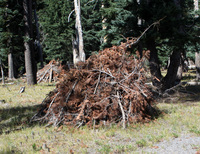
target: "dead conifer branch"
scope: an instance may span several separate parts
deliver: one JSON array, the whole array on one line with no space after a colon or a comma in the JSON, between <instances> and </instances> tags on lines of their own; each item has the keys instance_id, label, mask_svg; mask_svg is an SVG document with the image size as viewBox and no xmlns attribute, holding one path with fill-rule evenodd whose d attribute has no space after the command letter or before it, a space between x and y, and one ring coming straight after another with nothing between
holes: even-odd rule
<instances>
[{"instance_id":1,"label":"dead conifer branch","mask_svg":"<svg viewBox=\"0 0 200 154\"><path fill-rule=\"evenodd\" d=\"M117 97L118 103L120 107L122 114L122 119L123 129L127 128L126 127L126 123L125 123L126 121L125 117L125 113L122 105L120 99L119 93L117 90Z\"/></svg>"},{"instance_id":2,"label":"dead conifer branch","mask_svg":"<svg viewBox=\"0 0 200 154\"><path fill-rule=\"evenodd\" d=\"M146 98L147 96L141 88L135 83L134 84L140 91Z\"/></svg>"},{"instance_id":3,"label":"dead conifer branch","mask_svg":"<svg viewBox=\"0 0 200 154\"><path fill-rule=\"evenodd\" d=\"M51 68L51 67L47 70L46 71L43 75L39 80L38 83L39 83L43 80L45 76L49 71Z\"/></svg>"},{"instance_id":4,"label":"dead conifer branch","mask_svg":"<svg viewBox=\"0 0 200 154\"><path fill-rule=\"evenodd\" d=\"M101 73L103 73L112 77L112 78L116 78L109 72L109 73L102 70L98 70L94 69L91 71L97 71Z\"/></svg>"},{"instance_id":5,"label":"dead conifer branch","mask_svg":"<svg viewBox=\"0 0 200 154\"><path fill-rule=\"evenodd\" d=\"M38 69L37 76L37 83L45 82L50 81L48 82L56 81L57 81L57 80L59 76L61 71L62 73L63 69L60 65L60 62L53 60L51 61L41 69L39 71Z\"/></svg>"},{"instance_id":6,"label":"dead conifer branch","mask_svg":"<svg viewBox=\"0 0 200 154\"><path fill-rule=\"evenodd\" d=\"M164 17L153 23L148 27L143 31L145 32L141 32L143 33L139 36L140 37L134 38L131 39L131 43L126 45L127 48L128 46L137 44L139 41L150 28L156 25L159 25L161 21L165 19L166 17L167 16Z\"/></svg>"},{"instance_id":7,"label":"dead conifer branch","mask_svg":"<svg viewBox=\"0 0 200 154\"><path fill-rule=\"evenodd\" d=\"M100 82L101 72L99 73L98 82L97 83L93 94L96 94L97 89Z\"/></svg>"},{"instance_id":8,"label":"dead conifer branch","mask_svg":"<svg viewBox=\"0 0 200 154\"><path fill-rule=\"evenodd\" d=\"M36 121L41 120L45 118L49 115L51 107L52 107L52 105L57 97L59 93L59 91L52 100L49 106L46 114L44 114L46 115L40 118L35 120Z\"/></svg>"},{"instance_id":9,"label":"dead conifer branch","mask_svg":"<svg viewBox=\"0 0 200 154\"><path fill-rule=\"evenodd\" d=\"M67 103L70 96L75 87L78 82L78 80L76 80L73 85L71 89L68 94L65 102Z\"/></svg>"},{"instance_id":10,"label":"dead conifer branch","mask_svg":"<svg viewBox=\"0 0 200 154\"><path fill-rule=\"evenodd\" d=\"M88 102L88 100L86 100L84 101L79 114L76 119L76 120L80 120L84 113L84 111L85 107Z\"/></svg>"}]
</instances>

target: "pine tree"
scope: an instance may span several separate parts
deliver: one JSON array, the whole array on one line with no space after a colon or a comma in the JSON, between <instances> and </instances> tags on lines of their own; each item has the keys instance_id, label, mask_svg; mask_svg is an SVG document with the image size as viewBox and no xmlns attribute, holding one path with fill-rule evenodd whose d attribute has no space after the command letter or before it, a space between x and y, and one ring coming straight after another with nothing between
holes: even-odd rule
<instances>
[{"instance_id":1,"label":"pine tree","mask_svg":"<svg viewBox=\"0 0 200 154\"><path fill-rule=\"evenodd\" d=\"M137 25L137 21L138 19L136 15L137 11L137 3L134 1L125 0L111 1L105 0L102 2L104 6L101 10L102 16L102 17L106 19L105 23L104 23L106 28L101 30L100 34L103 36L106 36L106 40L108 40L102 44L102 47L106 47L114 45L121 44L119 43L125 39L123 38L137 36L139 35Z\"/></svg>"},{"instance_id":2,"label":"pine tree","mask_svg":"<svg viewBox=\"0 0 200 154\"><path fill-rule=\"evenodd\" d=\"M68 22L68 16L73 9L73 2L71 1L66 0L54 1L47 1L43 0L43 8L38 11L38 13L40 28L41 33L44 56L45 57L47 61L49 61L53 59L58 60L58 59L65 62L68 61L72 61L72 37L74 34L74 24L75 22L73 16L70 18L70 22Z\"/></svg>"},{"instance_id":3,"label":"pine tree","mask_svg":"<svg viewBox=\"0 0 200 154\"><path fill-rule=\"evenodd\" d=\"M0 2L0 51L1 55L0 55L5 66L9 65L8 66L9 78L11 78L15 77L18 72L18 67L19 69L21 64L20 57L22 56L23 46L23 40L22 36L23 36L22 28L23 12L22 3L20 0L19 2L14 0L3 0L1 1Z\"/></svg>"},{"instance_id":4,"label":"pine tree","mask_svg":"<svg viewBox=\"0 0 200 154\"><path fill-rule=\"evenodd\" d=\"M29 85L33 85L37 83L36 76L37 69L36 66L33 44L33 36L32 19L32 0L25 0L23 1L24 13L24 25L25 36L24 45L25 49L24 53L25 57L25 64L26 72L27 84Z\"/></svg>"},{"instance_id":5,"label":"pine tree","mask_svg":"<svg viewBox=\"0 0 200 154\"><path fill-rule=\"evenodd\" d=\"M102 29L102 19L100 10L101 8L101 1L89 1L85 0L82 2L81 9L81 15L83 32L84 44L84 48L86 55L87 56L91 55L94 52L98 52L100 49L101 39L101 35L100 37L99 33Z\"/></svg>"}]
</instances>

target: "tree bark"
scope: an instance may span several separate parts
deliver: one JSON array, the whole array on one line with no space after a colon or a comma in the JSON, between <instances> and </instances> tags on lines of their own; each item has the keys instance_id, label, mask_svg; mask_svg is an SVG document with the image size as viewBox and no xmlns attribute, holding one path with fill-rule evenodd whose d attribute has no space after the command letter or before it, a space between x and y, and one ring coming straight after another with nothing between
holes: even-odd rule
<instances>
[{"instance_id":1,"label":"tree bark","mask_svg":"<svg viewBox=\"0 0 200 154\"><path fill-rule=\"evenodd\" d=\"M177 78L177 74L178 68L180 65L181 56L181 52L180 50L176 50L175 52L175 49L170 57L170 64L168 68L166 76L163 78L162 82L162 86L161 90L163 91L170 88L174 86Z\"/></svg>"},{"instance_id":2,"label":"tree bark","mask_svg":"<svg viewBox=\"0 0 200 154\"><path fill-rule=\"evenodd\" d=\"M150 60L149 58L150 65L150 69L152 80L153 85L159 87L161 83L160 81L162 78L162 77L159 64L158 55L156 47L154 38L150 38L146 41L147 47L147 49L150 50Z\"/></svg>"},{"instance_id":3,"label":"tree bark","mask_svg":"<svg viewBox=\"0 0 200 154\"><path fill-rule=\"evenodd\" d=\"M194 0L194 9L195 11L199 10L199 7L198 2L199 4L198 0Z\"/></svg>"},{"instance_id":4,"label":"tree bark","mask_svg":"<svg viewBox=\"0 0 200 154\"><path fill-rule=\"evenodd\" d=\"M199 52L195 52L195 58L196 72L196 80L200 80L200 53Z\"/></svg>"},{"instance_id":5,"label":"tree bark","mask_svg":"<svg viewBox=\"0 0 200 154\"><path fill-rule=\"evenodd\" d=\"M12 42L11 38L12 32L11 34L10 29L8 25L8 32L10 35L7 41L7 48L9 49L8 56L8 78L10 79L14 79L14 67L13 58L13 54L12 43L10 42ZM7 2L6 9L6 10L8 9L9 5ZM6 12L5 14L7 18L8 13L7 15L7 11Z\"/></svg>"},{"instance_id":6,"label":"tree bark","mask_svg":"<svg viewBox=\"0 0 200 154\"><path fill-rule=\"evenodd\" d=\"M0 65L2 78L2 83L4 86L5 82L4 76L3 65L1 59L0 60Z\"/></svg>"},{"instance_id":7,"label":"tree bark","mask_svg":"<svg viewBox=\"0 0 200 154\"><path fill-rule=\"evenodd\" d=\"M86 62L85 61L85 57L84 46L83 41L82 30L81 19L81 15L80 0L74 0L74 5L76 16L76 22L75 26L76 32L76 37L77 49L73 49L73 54L76 54L72 56L74 57L75 60L74 63L75 64L80 61Z\"/></svg>"},{"instance_id":8,"label":"tree bark","mask_svg":"<svg viewBox=\"0 0 200 154\"><path fill-rule=\"evenodd\" d=\"M32 24L32 0L25 0L23 1L24 13L25 31L25 37L26 37L24 42L25 50L25 65L26 71L27 83L28 85L32 85L37 83L36 78L36 64L34 58L33 46Z\"/></svg>"},{"instance_id":9,"label":"tree bark","mask_svg":"<svg viewBox=\"0 0 200 154\"><path fill-rule=\"evenodd\" d=\"M180 63L178 67L176 79L177 84L178 82L179 84L182 78L183 68L182 60L181 58Z\"/></svg>"},{"instance_id":10,"label":"tree bark","mask_svg":"<svg viewBox=\"0 0 200 154\"><path fill-rule=\"evenodd\" d=\"M196 72L196 80L200 80L200 53L199 52L195 52L195 58ZM194 0L194 10L197 11L199 10L198 0ZM198 17L198 15L195 16Z\"/></svg>"},{"instance_id":11,"label":"tree bark","mask_svg":"<svg viewBox=\"0 0 200 154\"><path fill-rule=\"evenodd\" d=\"M162 86L161 91L165 91L165 90L170 88L176 85L177 83L181 81L182 74L181 61L181 54L184 53L182 48L183 47L179 45L172 53L172 55L170 57L170 64L168 68L166 76L162 79ZM181 0L174 0L174 3L177 9L181 9ZM178 34L179 32L180 36L183 35L184 35L184 29L183 25L179 25L178 30ZM182 14L180 13L176 15L177 20L180 20L182 16ZM178 78L178 82L177 81Z\"/></svg>"},{"instance_id":12,"label":"tree bark","mask_svg":"<svg viewBox=\"0 0 200 154\"><path fill-rule=\"evenodd\" d=\"M8 78L10 79L14 79L15 77L14 69L14 65L13 54L11 50L8 55Z\"/></svg>"}]
</instances>

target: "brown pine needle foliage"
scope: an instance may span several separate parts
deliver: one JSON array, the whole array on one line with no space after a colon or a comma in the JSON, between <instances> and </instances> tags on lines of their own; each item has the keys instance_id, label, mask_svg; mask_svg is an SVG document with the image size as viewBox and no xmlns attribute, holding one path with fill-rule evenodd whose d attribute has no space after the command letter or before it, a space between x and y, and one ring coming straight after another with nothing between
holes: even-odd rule
<instances>
[{"instance_id":1,"label":"brown pine needle foliage","mask_svg":"<svg viewBox=\"0 0 200 154\"><path fill-rule=\"evenodd\" d=\"M153 101L151 93L145 83L146 81L144 63L145 59L149 57L149 51L143 51L143 57L136 59L134 56L127 53L127 47L133 43L134 39L128 38L126 43L123 43L119 46L114 46L101 51L97 55L93 55L84 63L79 63L76 67L66 71L67 70L62 69L59 79L59 83L57 83L55 90L50 92L48 96L44 101L40 110L32 119L34 121L39 120L43 122L47 122L56 126L61 123L69 125L75 125L79 127L86 124L90 126L95 125L95 127L105 123L121 123L125 129L126 123L145 122L151 119L154 110L152 106Z\"/></svg>"}]
</instances>

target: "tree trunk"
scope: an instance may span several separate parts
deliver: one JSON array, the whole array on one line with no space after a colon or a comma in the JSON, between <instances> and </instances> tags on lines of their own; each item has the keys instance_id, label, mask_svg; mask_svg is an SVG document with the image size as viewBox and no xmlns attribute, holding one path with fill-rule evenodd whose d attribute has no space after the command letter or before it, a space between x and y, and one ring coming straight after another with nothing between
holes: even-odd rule
<instances>
[{"instance_id":1,"label":"tree trunk","mask_svg":"<svg viewBox=\"0 0 200 154\"><path fill-rule=\"evenodd\" d=\"M200 80L200 53L199 52L195 52L195 58L196 72L196 80Z\"/></svg>"},{"instance_id":2,"label":"tree trunk","mask_svg":"<svg viewBox=\"0 0 200 154\"><path fill-rule=\"evenodd\" d=\"M149 38L151 39L148 39L146 43L147 45L147 49L150 50L150 60L149 58L150 65L150 69L152 80L153 85L159 87L160 85L160 81L162 78L162 77L159 64L157 49L156 50L155 42L154 38Z\"/></svg>"},{"instance_id":3,"label":"tree trunk","mask_svg":"<svg viewBox=\"0 0 200 154\"><path fill-rule=\"evenodd\" d=\"M10 79L14 79L15 78L15 74L14 76L15 73L14 72L14 65L13 61L14 63L13 56L12 50L8 55L8 78Z\"/></svg>"},{"instance_id":4,"label":"tree trunk","mask_svg":"<svg viewBox=\"0 0 200 154\"><path fill-rule=\"evenodd\" d=\"M13 49L11 41L11 36L10 36L7 42L7 48L9 49L8 56L8 78L10 79L14 79L15 78L14 74L15 76L14 70L14 66L13 53ZM7 31L10 33L10 30Z\"/></svg>"},{"instance_id":5,"label":"tree trunk","mask_svg":"<svg viewBox=\"0 0 200 154\"><path fill-rule=\"evenodd\" d=\"M194 9L195 11L199 10L198 0L194 0Z\"/></svg>"},{"instance_id":6,"label":"tree trunk","mask_svg":"<svg viewBox=\"0 0 200 154\"><path fill-rule=\"evenodd\" d=\"M75 66L78 62L80 62L81 61L79 56L78 47L78 41L73 38L72 37L72 41L73 53L73 62Z\"/></svg>"},{"instance_id":7,"label":"tree trunk","mask_svg":"<svg viewBox=\"0 0 200 154\"><path fill-rule=\"evenodd\" d=\"M5 84L4 73L3 69L3 65L1 61L1 58L0 61L0 65L2 78L2 84L4 85Z\"/></svg>"},{"instance_id":8,"label":"tree trunk","mask_svg":"<svg viewBox=\"0 0 200 154\"><path fill-rule=\"evenodd\" d=\"M163 78L162 82L162 86L161 90L163 91L170 88L174 86L177 78L177 74L178 68L180 65L181 55L181 51L179 50L175 50L177 51L173 51L172 55L170 57L170 64L168 68L166 76Z\"/></svg>"},{"instance_id":9,"label":"tree trunk","mask_svg":"<svg viewBox=\"0 0 200 154\"><path fill-rule=\"evenodd\" d=\"M199 52L195 52L195 58L196 72L196 80L200 80L200 53ZM199 10L198 1L199 0L194 0L194 9L195 11ZM198 15L195 16L198 17Z\"/></svg>"},{"instance_id":10,"label":"tree trunk","mask_svg":"<svg viewBox=\"0 0 200 154\"><path fill-rule=\"evenodd\" d=\"M163 78L162 83L161 91L165 91L165 90L170 88L176 85L177 83L177 78L179 83L181 81L182 73L182 68L180 67L181 63L181 54L184 53L182 48L183 47L179 45L179 46L175 49L170 57L170 64L167 71L167 75ZM174 3L177 9L181 9L181 0L174 0ZM180 36L184 34L184 30L183 25L179 25L178 30L178 34L179 32ZM182 16L182 14L180 13L176 15L177 20L180 20Z\"/></svg>"},{"instance_id":11,"label":"tree trunk","mask_svg":"<svg viewBox=\"0 0 200 154\"><path fill-rule=\"evenodd\" d=\"M180 82L182 78L183 69L182 60L180 60L180 63L178 67L176 79L177 84L180 83Z\"/></svg>"},{"instance_id":12,"label":"tree trunk","mask_svg":"<svg viewBox=\"0 0 200 154\"><path fill-rule=\"evenodd\" d=\"M36 43L40 58L40 68L43 68L44 67L43 60L43 54L42 47L40 42L40 38L39 27L38 18L36 12L36 5L35 3L34 14L35 22L36 26L36 30L37 36Z\"/></svg>"},{"instance_id":13,"label":"tree trunk","mask_svg":"<svg viewBox=\"0 0 200 154\"><path fill-rule=\"evenodd\" d=\"M85 57L84 46L83 41L82 30L81 19L81 15L80 0L74 0L74 5L76 16L76 22L75 26L76 32L76 37L77 49L73 49L73 53L75 51L77 51L74 56L77 59L74 61L74 65L75 64L80 61L86 62L85 61Z\"/></svg>"},{"instance_id":14,"label":"tree trunk","mask_svg":"<svg viewBox=\"0 0 200 154\"><path fill-rule=\"evenodd\" d=\"M179 67L178 67L176 80L177 84L181 82L182 78L183 71L185 70L185 66L184 62L186 61L186 53L182 51L181 53L181 57Z\"/></svg>"},{"instance_id":15,"label":"tree trunk","mask_svg":"<svg viewBox=\"0 0 200 154\"><path fill-rule=\"evenodd\" d=\"M33 46L32 27L32 0L25 0L23 1L24 13L25 31L25 37L26 37L24 42L25 50L25 65L26 71L27 83L28 85L32 85L37 83L36 78L36 66L34 58Z\"/></svg>"}]
</instances>

